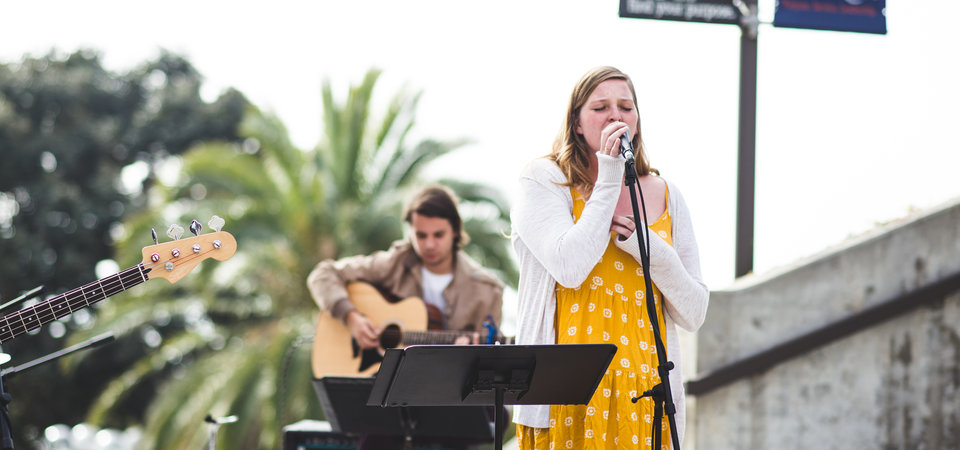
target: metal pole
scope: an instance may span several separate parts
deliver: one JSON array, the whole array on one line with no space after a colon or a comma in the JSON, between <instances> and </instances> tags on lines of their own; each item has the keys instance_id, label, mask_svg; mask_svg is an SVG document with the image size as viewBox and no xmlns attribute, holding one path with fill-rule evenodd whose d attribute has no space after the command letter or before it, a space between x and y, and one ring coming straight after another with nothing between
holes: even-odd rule
<instances>
[{"instance_id":1,"label":"metal pole","mask_svg":"<svg viewBox=\"0 0 960 450\"><path fill-rule=\"evenodd\" d=\"M740 80L737 194L736 250L735 269L735 276L740 277L753 271L755 202L755 164L756 118L757 54L757 40L759 20L757 14L757 0L734 0L734 4L741 11Z\"/></svg>"}]
</instances>

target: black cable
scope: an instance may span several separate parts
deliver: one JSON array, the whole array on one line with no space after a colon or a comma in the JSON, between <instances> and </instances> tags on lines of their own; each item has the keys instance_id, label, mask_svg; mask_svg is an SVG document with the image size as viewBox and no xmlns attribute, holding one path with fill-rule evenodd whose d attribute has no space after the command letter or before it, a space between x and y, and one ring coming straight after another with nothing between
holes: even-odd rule
<instances>
[{"instance_id":1,"label":"black cable","mask_svg":"<svg viewBox=\"0 0 960 450\"><path fill-rule=\"evenodd\" d=\"M652 295L652 275L650 271L650 232L645 209L645 203L634 165L626 164L625 183L629 188L635 223L640 217L636 198L639 191L640 203L643 207L643 220L642 225L645 229L646 245L643 238L638 235L638 243L642 269L644 277L646 302L649 320L654 334L654 341L658 358L658 373L660 380L661 389L654 388L640 396L632 399L634 403L646 396L650 396L655 402L655 411L659 410L662 405L667 415L674 450L679 450L679 440L675 417L676 410L670 387L669 372L674 367L673 363L667 360L666 349L660 333L659 317L663 310L662 300L660 307L660 313L658 313L656 303ZM660 430L663 425L655 420L652 425L653 441L654 448L660 448ZM635 181L637 188L637 193L632 189Z\"/></svg>"}]
</instances>

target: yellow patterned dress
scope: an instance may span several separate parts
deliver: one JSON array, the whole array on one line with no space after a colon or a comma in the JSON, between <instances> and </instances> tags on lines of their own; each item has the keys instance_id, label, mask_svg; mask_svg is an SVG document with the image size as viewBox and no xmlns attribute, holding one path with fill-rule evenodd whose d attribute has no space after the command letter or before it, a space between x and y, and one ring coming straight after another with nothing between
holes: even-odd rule
<instances>
[{"instance_id":1,"label":"yellow patterned dress","mask_svg":"<svg viewBox=\"0 0 960 450\"><path fill-rule=\"evenodd\" d=\"M640 263L614 244L615 233L611 232L611 238L603 257L580 287L572 289L556 285L557 309L555 326L558 344L589 343L615 343L618 349L595 393L587 405L555 405L551 407L550 428L544 429L517 425L519 448L527 450L646 448L652 448L652 425L655 403L646 397L633 404L631 400L660 382L656 370L658 365L653 332L648 319L643 273ZM651 226L651 230L672 245L670 214L666 210ZM578 191L571 189L574 200L573 215L576 222L586 203ZM661 444L663 449L670 449L669 422L664 418L662 425ZM660 302L661 292L654 285L653 294L655 302ZM662 317L659 322L662 339L664 326Z\"/></svg>"}]
</instances>

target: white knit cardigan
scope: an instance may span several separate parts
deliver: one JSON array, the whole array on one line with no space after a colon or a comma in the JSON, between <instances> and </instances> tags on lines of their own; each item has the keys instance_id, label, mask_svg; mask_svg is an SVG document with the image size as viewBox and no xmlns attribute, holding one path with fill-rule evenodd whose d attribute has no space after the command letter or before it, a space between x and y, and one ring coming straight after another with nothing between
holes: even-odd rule
<instances>
[{"instance_id":1,"label":"white knit cardigan","mask_svg":"<svg viewBox=\"0 0 960 450\"><path fill-rule=\"evenodd\" d=\"M599 168L598 179L579 219L575 223L572 216L573 200L565 176L554 162L543 158L531 162L524 170L520 178L520 197L511 212L512 228L512 243L519 260L519 270L517 344L555 344L554 318L556 306L555 283L574 289L581 284L601 258L610 240L610 226L623 181L624 164L622 158L598 154ZM709 291L702 279L697 245L688 209L677 187L668 181L668 209L672 222L673 247L654 233L650 234L650 259L652 280L661 291L666 301L665 328L668 358L676 364L670 375L678 432L682 442L685 423L678 336L675 325L693 332L701 326L706 313ZM516 405L513 416L516 423L545 429L549 423L549 405ZM616 241L616 245L640 260L636 232L628 240Z\"/></svg>"}]
</instances>

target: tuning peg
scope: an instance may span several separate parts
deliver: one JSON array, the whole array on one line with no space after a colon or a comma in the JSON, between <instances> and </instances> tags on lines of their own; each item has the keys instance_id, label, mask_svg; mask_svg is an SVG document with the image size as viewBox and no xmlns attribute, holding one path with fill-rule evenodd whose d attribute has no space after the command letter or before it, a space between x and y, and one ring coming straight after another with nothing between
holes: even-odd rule
<instances>
[{"instance_id":1,"label":"tuning peg","mask_svg":"<svg viewBox=\"0 0 960 450\"><path fill-rule=\"evenodd\" d=\"M167 232L167 236L174 240L179 240L182 235L184 231L183 227L176 224L171 224L168 228Z\"/></svg>"},{"instance_id":2,"label":"tuning peg","mask_svg":"<svg viewBox=\"0 0 960 450\"><path fill-rule=\"evenodd\" d=\"M201 229L202 231L202 226L196 219L192 220L191 224L189 228L192 233L196 236L199 236Z\"/></svg>"},{"instance_id":3,"label":"tuning peg","mask_svg":"<svg viewBox=\"0 0 960 450\"><path fill-rule=\"evenodd\" d=\"M208 226L212 229L217 230L215 231L220 232L222 228L225 223L225 220L214 214L208 222Z\"/></svg>"},{"instance_id":4,"label":"tuning peg","mask_svg":"<svg viewBox=\"0 0 960 450\"><path fill-rule=\"evenodd\" d=\"M158 245L159 244L158 239L158 235L155 228L151 228L152 236L152 238L155 243L155 245Z\"/></svg>"}]
</instances>

